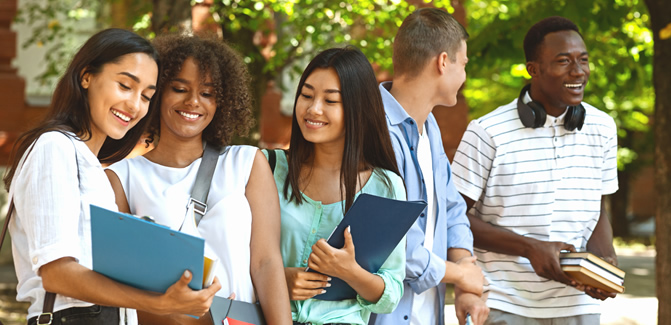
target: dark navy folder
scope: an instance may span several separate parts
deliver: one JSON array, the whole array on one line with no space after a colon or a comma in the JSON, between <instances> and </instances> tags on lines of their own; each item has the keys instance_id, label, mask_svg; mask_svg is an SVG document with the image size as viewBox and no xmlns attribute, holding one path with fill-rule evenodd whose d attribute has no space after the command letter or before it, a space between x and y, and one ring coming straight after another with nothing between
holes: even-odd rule
<instances>
[{"instance_id":1,"label":"dark navy folder","mask_svg":"<svg viewBox=\"0 0 671 325\"><path fill-rule=\"evenodd\" d=\"M424 201L405 201L390 199L368 194L360 194L327 241L333 247L341 249L344 245L344 231L350 225L355 252L356 261L361 267L372 273L377 272L428 204ZM325 288L326 293L315 296L316 299L333 301L356 298L357 293L345 281L332 276L331 287Z\"/></svg>"},{"instance_id":2,"label":"dark navy folder","mask_svg":"<svg viewBox=\"0 0 671 325\"><path fill-rule=\"evenodd\" d=\"M163 293L180 278L185 270L189 270L193 276L188 286L196 291L202 289L204 261L204 240L130 215L91 205L91 230L93 270L117 281L141 289Z\"/></svg>"}]
</instances>

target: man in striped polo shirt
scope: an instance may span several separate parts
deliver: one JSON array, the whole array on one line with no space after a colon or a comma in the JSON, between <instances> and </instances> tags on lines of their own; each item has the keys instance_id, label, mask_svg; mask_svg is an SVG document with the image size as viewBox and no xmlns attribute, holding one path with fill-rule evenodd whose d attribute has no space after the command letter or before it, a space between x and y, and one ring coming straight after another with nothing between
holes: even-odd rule
<instances>
[{"instance_id":1,"label":"man in striped polo shirt","mask_svg":"<svg viewBox=\"0 0 671 325\"><path fill-rule=\"evenodd\" d=\"M503 324L599 324L601 300L616 296L593 288L580 286L561 271L558 255L561 250L589 250L616 265L611 226L605 213L603 196L614 193L618 189L616 163L617 144L616 125L610 116L581 100L590 74L588 52L576 25L563 17L549 17L531 27L524 39L524 47L531 84L522 89L519 98L470 123L463 137L453 162L454 183L467 202L478 262L489 283L484 290L488 294L487 305L491 308L488 323Z\"/></svg>"}]
</instances>

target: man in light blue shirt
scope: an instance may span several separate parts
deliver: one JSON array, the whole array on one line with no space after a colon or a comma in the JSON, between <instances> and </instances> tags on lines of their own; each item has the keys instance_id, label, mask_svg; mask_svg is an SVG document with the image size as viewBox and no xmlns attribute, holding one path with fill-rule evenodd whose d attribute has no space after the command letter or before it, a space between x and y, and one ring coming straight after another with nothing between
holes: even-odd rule
<instances>
[{"instance_id":1,"label":"man in light blue shirt","mask_svg":"<svg viewBox=\"0 0 671 325\"><path fill-rule=\"evenodd\" d=\"M447 12L433 8L426 8L415 11L405 19L395 38L393 60L395 75L393 81L380 85L391 137L400 171L405 181L408 200L425 200L429 205L407 234L406 265L406 278L404 282L404 294L397 308L390 314L373 315L369 324L444 325L445 283L455 283L456 295L455 308L460 324L465 324L468 313L475 324L482 324L486 319L489 311L481 297L483 282L482 273L472 256L473 238L466 212L465 202L453 184L449 162L443 148L440 131L431 110L437 105L455 106L457 92L465 80L466 42L468 35L462 26Z\"/></svg>"}]
</instances>

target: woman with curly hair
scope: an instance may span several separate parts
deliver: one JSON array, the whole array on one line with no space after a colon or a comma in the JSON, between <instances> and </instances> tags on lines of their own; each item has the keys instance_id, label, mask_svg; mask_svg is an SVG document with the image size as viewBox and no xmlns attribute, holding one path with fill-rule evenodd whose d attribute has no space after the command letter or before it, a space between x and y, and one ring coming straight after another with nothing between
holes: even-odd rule
<instances>
[{"instance_id":1,"label":"woman with curly hair","mask_svg":"<svg viewBox=\"0 0 671 325\"><path fill-rule=\"evenodd\" d=\"M158 37L154 43L161 57L163 72L159 79L157 96L160 115L151 122L150 139L157 141L155 148L144 155L116 163L106 171L114 190L120 211L155 217L156 222L177 230L183 225L191 192L203 157L205 145L221 148L206 201L207 209L197 229L218 260L216 273L222 287L216 295L253 303L258 300L268 324L291 324L289 301L280 251L280 218L277 192L269 166L262 153L256 147L228 145L233 135L245 135L253 121L250 107L249 76L239 55L222 41L210 36L167 35ZM192 322L197 320L184 315L161 319L154 315L139 313L142 324L157 323L162 324ZM206 316L197 321L212 324Z\"/></svg>"}]
</instances>

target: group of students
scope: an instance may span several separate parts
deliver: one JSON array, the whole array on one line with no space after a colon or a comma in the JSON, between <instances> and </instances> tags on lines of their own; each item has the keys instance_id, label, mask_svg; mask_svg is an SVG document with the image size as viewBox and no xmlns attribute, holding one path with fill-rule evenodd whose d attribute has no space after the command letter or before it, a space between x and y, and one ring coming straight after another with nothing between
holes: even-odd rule
<instances>
[{"instance_id":1,"label":"group of students","mask_svg":"<svg viewBox=\"0 0 671 325\"><path fill-rule=\"evenodd\" d=\"M445 283L455 284L455 310L461 325L469 318L476 324L543 324L545 320L564 319L567 324L598 324L598 301L613 295L575 283L559 269L558 251L588 248L616 264L607 216L603 215L601 196L615 191L615 126L610 117L581 101L589 70L587 52L576 26L557 16L539 22L528 32L524 45L533 86L516 100L471 123L460 146L451 170L432 109L437 106L454 106L466 75L468 33L453 17L441 9L420 9L405 18L394 40L394 80L379 85L368 59L355 47L333 48L319 53L303 71L295 96L290 149L272 151L276 158L269 164L270 151L230 144L232 137L245 136L252 122L249 76L240 55L214 36L160 35L152 44L129 31L110 29L97 33L82 46L58 84L46 120L18 139L14 158L4 179L12 200L10 230L18 279L17 300L30 302L28 324L39 324L46 307L54 310L52 324L212 324L207 313L214 295L260 304L268 324L444 324ZM163 295L132 288L92 271L89 205L155 218L156 222L177 230L182 223L206 145L221 148L207 199L208 208L197 228L220 262L213 285L195 292L187 286L191 276L188 270ZM356 263L351 235L345 231L345 246L337 250L325 241L361 192L401 200L426 200L428 206L378 271L371 274ZM331 277L341 278L357 292L356 300L324 301L313 297L329 290ZM143 156L123 160L146 133L154 148ZM564 114L583 108L578 130L568 128ZM536 126L523 125L522 110L536 105Z\"/></svg>"}]
</instances>

